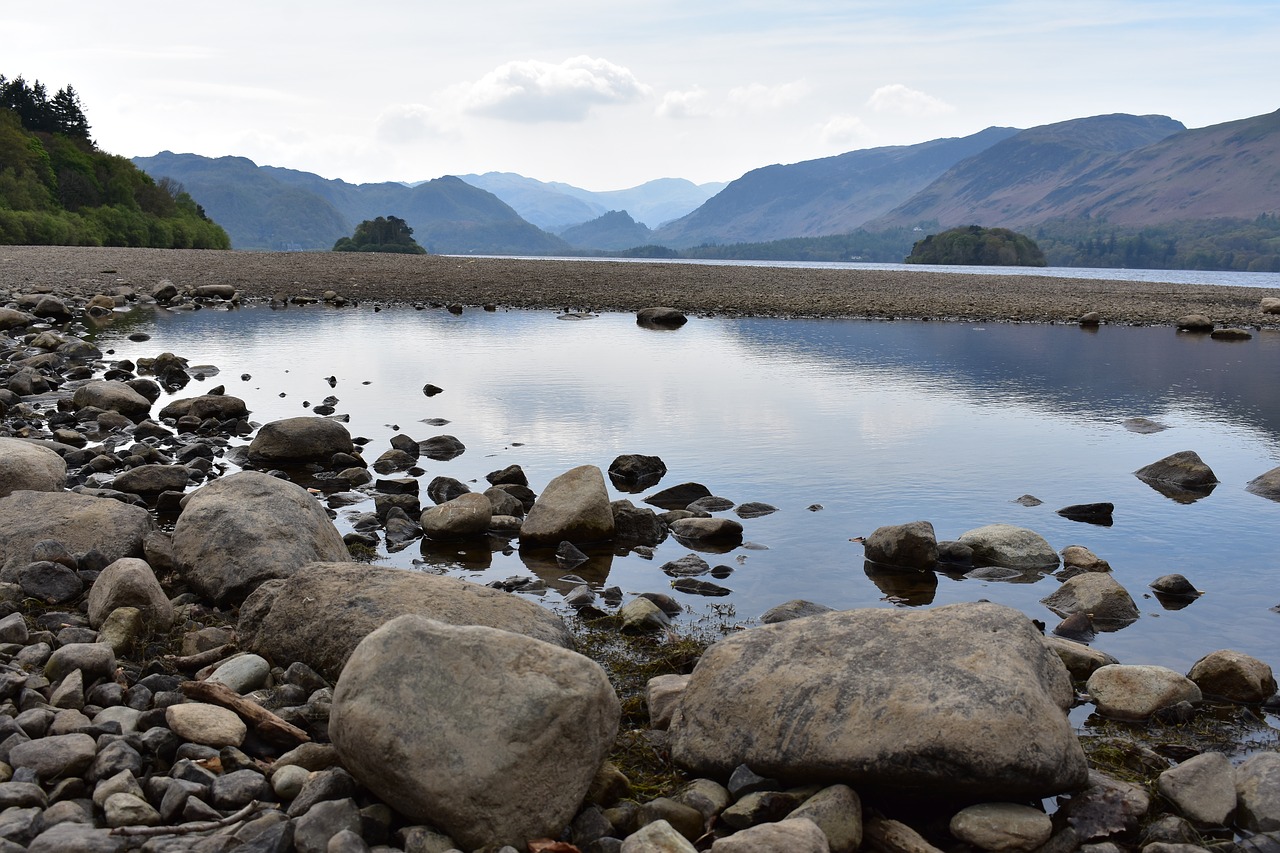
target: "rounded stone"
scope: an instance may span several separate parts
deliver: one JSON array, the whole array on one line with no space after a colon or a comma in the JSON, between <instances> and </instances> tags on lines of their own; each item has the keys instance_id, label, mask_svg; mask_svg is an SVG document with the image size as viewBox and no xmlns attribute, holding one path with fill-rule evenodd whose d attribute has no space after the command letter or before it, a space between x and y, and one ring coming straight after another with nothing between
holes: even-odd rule
<instances>
[{"instance_id":1,"label":"rounded stone","mask_svg":"<svg viewBox=\"0 0 1280 853\"><path fill-rule=\"evenodd\" d=\"M184 703L169 706L164 710L167 726L182 739L211 747L238 746L242 744L247 733L247 726L236 713L225 708L204 703Z\"/></svg>"},{"instance_id":2,"label":"rounded stone","mask_svg":"<svg viewBox=\"0 0 1280 853\"><path fill-rule=\"evenodd\" d=\"M1042 811L1023 805L1008 803L984 803L963 809L952 818L949 828L953 836L982 849L992 851L1026 851L1038 847L1050 838L1052 831L1052 822L1050 817Z\"/></svg>"},{"instance_id":3,"label":"rounded stone","mask_svg":"<svg viewBox=\"0 0 1280 853\"><path fill-rule=\"evenodd\" d=\"M1110 665L1099 668L1087 681L1086 687L1099 713L1120 719L1137 720L1145 719L1163 708L1172 706L1184 701L1198 704L1202 699L1201 690L1195 683L1178 673L1164 667L1147 665Z\"/></svg>"}]
</instances>

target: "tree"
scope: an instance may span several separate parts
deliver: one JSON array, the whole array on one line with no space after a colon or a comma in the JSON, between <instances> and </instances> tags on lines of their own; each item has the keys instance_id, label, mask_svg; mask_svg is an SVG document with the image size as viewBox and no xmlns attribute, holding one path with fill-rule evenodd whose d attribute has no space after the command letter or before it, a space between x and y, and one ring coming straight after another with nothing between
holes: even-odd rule
<instances>
[{"instance_id":1,"label":"tree","mask_svg":"<svg viewBox=\"0 0 1280 853\"><path fill-rule=\"evenodd\" d=\"M373 220L365 220L356 227L353 238L342 238L335 243L333 251L387 252L413 254L426 254L425 249L412 238L413 230L405 221L394 216L379 217Z\"/></svg>"}]
</instances>

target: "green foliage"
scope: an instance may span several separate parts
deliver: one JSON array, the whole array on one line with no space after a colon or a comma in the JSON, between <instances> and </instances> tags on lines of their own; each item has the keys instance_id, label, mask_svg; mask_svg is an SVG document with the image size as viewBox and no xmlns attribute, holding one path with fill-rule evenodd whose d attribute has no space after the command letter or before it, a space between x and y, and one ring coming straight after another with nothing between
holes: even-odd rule
<instances>
[{"instance_id":1,"label":"green foliage","mask_svg":"<svg viewBox=\"0 0 1280 853\"><path fill-rule=\"evenodd\" d=\"M1253 219L1235 219L1189 220L1139 228L1126 228L1092 220L1060 220L1044 223L1036 230L1036 239L1052 266L1249 271L1254 272L1280 272L1280 214L1264 213Z\"/></svg>"},{"instance_id":2,"label":"green foliage","mask_svg":"<svg viewBox=\"0 0 1280 853\"><path fill-rule=\"evenodd\" d=\"M904 262L910 264L1013 266L1046 266L1047 262L1043 253L1033 240L1023 235L1005 228L988 228L973 225L947 230L935 235L930 235L915 244Z\"/></svg>"},{"instance_id":3,"label":"green foliage","mask_svg":"<svg viewBox=\"0 0 1280 853\"><path fill-rule=\"evenodd\" d=\"M897 228L875 233L859 230L846 234L817 237L791 238L760 243L742 243L726 245L704 245L684 250L679 253L679 257L693 259L765 260L777 261L840 262L856 261L897 263L910 249L917 235L909 228Z\"/></svg>"},{"instance_id":4,"label":"green foliage","mask_svg":"<svg viewBox=\"0 0 1280 853\"><path fill-rule=\"evenodd\" d=\"M202 209L179 187L160 186L125 158L98 151L88 137L88 125L73 89L66 87L49 100L41 83L28 86L21 77L10 82L0 75L0 244L119 246L162 248L230 248L226 232L206 217Z\"/></svg>"},{"instance_id":5,"label":"green foliage","mask_svg":"<svg viewBox=\"0 0 1280 853\"><path fill-rule=\"evenodd\" d=\"M356 228L353 237L345 237L337 240L332 251L351 252L384 252L414 254L425 254L426 250L412 238L413 230L404 220L394 216L380 217L375 219L362 221Z\"/></svg>"}]
</instances>

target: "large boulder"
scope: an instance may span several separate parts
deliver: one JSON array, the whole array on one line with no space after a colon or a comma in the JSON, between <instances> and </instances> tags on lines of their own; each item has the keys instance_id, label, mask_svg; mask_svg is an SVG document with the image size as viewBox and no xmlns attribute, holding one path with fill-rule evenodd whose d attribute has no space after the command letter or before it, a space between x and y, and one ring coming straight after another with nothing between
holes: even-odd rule
<instances>
[{"instance_id":1,"label":"large boulder","mask_svg":"<svg viewBox=\"0 0 1280 853\"><path fill-rule=\"evenodd\" d=\"M570 649L573 641L559 615L509 593L453 578L350 563L316 563L298 570L290 579L262 588L242 606L238 634L243 647L277 662L301 661L330 678L336 678L351 653L367 634L394 618L406 614L419 614L441 622L459 625L481 625L521 634Z\"/></svg>"},{"instance_id":2,"label":"large boulder","mask_svg":"<svg viewBox=\"0 0 1280 853\"><path fill-rule=\"evenodd\" d=\"M1280 501L1280 467L1276 467L1262 474L1247 483L1246 490L1253 494L1273 500Z\"/></svg>"},{"instance_id":3,"label":"large boulder","mask_svg":"<svg viewBox=\"0 0 1280 853\"><path fill-rule=\"evenodd\" d=\"M1136 621L1140 615L1138 608L1129 592L1109 573L1087 572L1070 578L1041 602L1059 616L1064 618L1076 614L1087 614L1095 625L1104 630L1115 630Z\"/></svg>"},{"instance_id":4,"label":"large boulder","mask_svg":"<svg viewBox=\"0 0 1280 853\"><path fill-rule=\"evenodd\" d=\"M1262 703L1277 692L1277 682L1270 666L1264 662L1249 655L1232 650L1219 650L1208 654L1196 661L1187 675L1206 695L1244 703Z\"/></svg>"},{"instance_id":5,"label":"large boulder","mask_svg":"<svg viewBox=\"0 0 1280 853\"><path fill-rule=\"evenodd\" d=\"M1143 467L1134 472L1139 479L1171 498L1188 500L1208 494L1219 482L1214 472L1194 451L1187 450L1175 453Z\"/></svg>"},{"instance_id":6,"label":"large boulder","mask_svg":"<svg viewBox=\"0 0 1280 853\"><path fill-rule=\"evenodd\" d=\"M178 419L188 416L196 417L202 420L213 418L220 421L247 417L249 412L243 399L234 396L222 394L207 394L195 397L173 400L164 406L159 413L161 418L171 418Z\"/></svg>"},{"instance_id":7,"label":"large boulder","mask_svg":"<svg viewBox=\"0 0 1280 853\"><path fill-rule=\"evenodd\" d=\"M239 601L266 579L286 577L304 565L319 561L339 562L351 560L344 541L319 503L306 490L294 484L260 472L241 472L206 485L191 495L172 532L175 562L194 590L219 603Z\"/></svg>"},{"instance_id":8,"label":"large boulder","mask_svg":"<svg viewBox=\"0 0 1280 853\"><path fill-rule=\"evenodd\" d=\"M168 631L174 620L174 609L149 564L145 560L134 558L122 558L108 565L93 583L88 600L88 616L90 627L99 628L113 610L122 607L133 607L140 610L145 621L159 632Z\"/></svg>"},{"instance_id":9,"label":"large boulder","mask_svg":"<svg viewBox=\"0 0 1280 853\"><path fill-rule=\"evenodd\" d=\"M1005 567L1020 570L1053 570L1059 565L1059 556L1043 537L1031 530L1007 524L992 524L969 531L961 535L958 540L972 549L973 565Z\"/></svg>"},{"instance_id":10,"label":"large boulder","mask_svg":"<svg viewBox=\"0 0 1280 853\"><path fill-rule=\"evenodd\" d=\"M152 405L151 401L123 382L115 381L91 381L77 388L72 397L72 402L76 408L93 407L118 413L136 422L146 418Z\"/></svg>"},{"instance_id":11,"label":"large boulder","mask_svg":"<svg viewBox=\"0 0 1280 853\"><path fill-rule=\"evenodd\" d=\"M918 521L905 524L878 527L864 542L864 553L867 560L880 564L901 568L919 570L932 570L938 562L938 547L934 528L929 521Z\"/></svg>"},{"instance_id":12,"label":"large boulder","mask_svg":"<svg viewBox=\"0 0 1280 853\"><path fill-rule=\"evenodd\" d=\"M420 522L424 533L428 538L445 541L462 539L486 535L493 515L493 504L484 493L466 493L436 506L430 507L421 513Z\"/></svg>"},{"instance_id":13,"label":"large boulder","mask_svg":"<svg viewBox=\"0 0 1280 853\"><path fill-rule=\"evenodd\" d=\"M112 483L112 487L121 492L143 495L157 495L166 491L183 492L188 485L190 471L184 466L154 463L140 465L121 472Z\"/></svg>"},{"instance_id":14,"label":"large boulder","mask_svg":"<svg viewBox=\"0 0 1280 853\"><path fill-rule=\"evenodd\" d=\"M558 646L487 627L450 625L418 615L403 615L363 638L336 684L328 732L344 765L360 782L412 821L437 826L465 849L508 844L523 848L529 839L558 835L571 821L615 740L620 717L620 704L603 670L594 661Z\"/></svg>"},{"instance_id":15,"label":"large boulder","mask_svg":"<svg viewBox=\"0 0 1280 853\"><path fill-rule=\"evenodd\" d=\"M95 548L109 561L143 554L143 541L153 528L152 520L146 509L110 499L67 492L16 491L0 500L0 563L6 568L31 563L33 546L44 540L58 540L70 553L80 556Z\"/></svg>"},{"instance_id":16,"label":"large boulder","mask_svg":"<svg viewBox=\"0 0 1280 853\"><path fill-rule=\"evenodd\" d=\"M302 416L271 422L262 426L249 446L248 457L252 464L259 467L306 463L327 464L336 453L352 454L354 449L350 434L343 424L335 420L312 416Z\"/></svg>"},{"instance_id":17,"label":"large boulder","mask_svg":"<svg viewBox=\"0 0 1280 853\"><path fill-rule=\"evenodd\" d=\"M59 454L46 447L27 441L7 437L0 439L0 498L21 490L29 491L52 492L59 491L65 486L66 464Z\"/></svg>"},{"instance_id":18,"label":"large boulder","mask_svg":"<svg viewBox=\"0 0 1280 853\"><path fill-rule=\"evenodd\" d=\"M579 545L604 542L612 539L615 532L614 519L603 475L597 466L585 465L571 469L551 480L536 501L521 525L519 539L522 547L556 546L563 541L569 541Z\"/></svg>"},{"instance_id":19,"label":"large boulder","mask_svg":"<svg viewBox=\"0 0 1280 853\"><path fill-rule=\"evenodd\" d=\"M671 726L673 759L693 772L723 778L744 762L759 774L793 784L840 782L859 788L931 797L966 797L1019 800L1048 796L1083 786L1088 772L1084 754L1065 712L1074 699L1069 674L1026 615L998 604L955 604L926 611L863 609L813 616L744 631L714 644L699 661Z\"/></svg>"}]
</instances>

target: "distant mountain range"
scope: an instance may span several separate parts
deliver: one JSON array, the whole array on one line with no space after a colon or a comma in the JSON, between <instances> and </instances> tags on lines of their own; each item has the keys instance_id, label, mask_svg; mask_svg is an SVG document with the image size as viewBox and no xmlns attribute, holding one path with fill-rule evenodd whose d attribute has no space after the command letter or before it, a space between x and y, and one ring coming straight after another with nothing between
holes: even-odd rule
<instances>
[{"instance_id":1,"label":"distant mountain range","mask_svg":"<svg viewBox=\"0 0 1280 853\"><path fill-rule=\"evenodd\" d=\"M723 186L668 178L604 194L501 172L439 178L414 185L391 183L357 185L232 157L209 158L165 152L133 161L156 179L166 176L181 182L240 249L328 249L362 220L389 214L407 220L419 242L433 252L543 255L619 251L649 244L680 250L698 246L755 243L918 228L928 231L968 224L1019 229L1067 223L1074 229L1102 224L1135 228L1193 220L1254 219L1280 212L1280 116L1278 112L1190 131L1170 117L1119 114L1076 119L1024 130L994 127L967 137L855 151L833 157L756 169Z\"/></svg>"}]
</instances>

